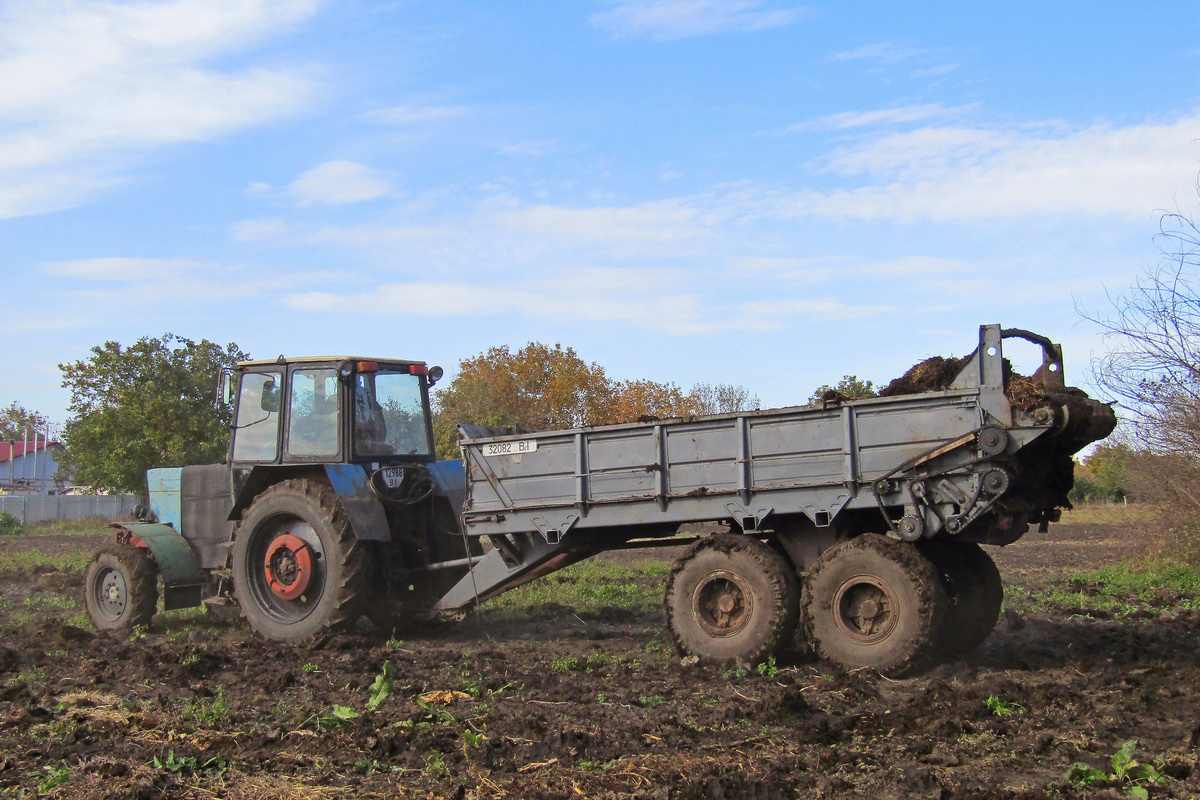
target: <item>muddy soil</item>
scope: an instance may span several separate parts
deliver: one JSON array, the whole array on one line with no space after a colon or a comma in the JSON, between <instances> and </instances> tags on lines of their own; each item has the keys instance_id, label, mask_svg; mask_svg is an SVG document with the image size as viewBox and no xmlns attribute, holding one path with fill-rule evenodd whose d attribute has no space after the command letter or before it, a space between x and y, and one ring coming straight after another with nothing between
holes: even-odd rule
<instances>
[{"instance_id":1,"label":"muddy soil","mask_svg":"<svg viewBox=\"0 0 1200 800\"><path fill-rule=\"evenodd\" d=\"M188 611L160 614L147 632L118 640L92 632L81 610L81 571L45 566L0 571L0 797L92 798L762 798L789 797L949 798L1126 797L1127 781L1081 787L1065 781L1073 761L1103 768L1125 740L1138 739L1138 757L1161 766L1167 782L1147 787L1151 798L1200 796L1200 612L1181 610L1178 593L1133 615L1099 615L1043 597L1048 589L1074 590L1069 575L1137 554L1136 531L1123 526L1063 524L994 553L1011 592L999 628L977 652L916 679L896 681L865 671L846 673L798 655L760 670L723 670L682 663L668 645L659 610L583 612L561 605L490 609L451 628L388 634L364 631L303 646L282 646L261 641L239 622ZM101 537L6 538L0 552L39 549L62 557L96 547ZM372 693L387 663L392 691Z\"/></svg>"}]
</instances>

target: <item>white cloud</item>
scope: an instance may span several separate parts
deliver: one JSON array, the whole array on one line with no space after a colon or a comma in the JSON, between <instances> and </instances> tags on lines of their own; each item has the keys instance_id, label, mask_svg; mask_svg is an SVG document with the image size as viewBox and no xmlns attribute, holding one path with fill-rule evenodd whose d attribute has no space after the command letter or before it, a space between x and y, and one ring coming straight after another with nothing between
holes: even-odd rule
<instances>
[{"instance_id":1,"label":"white cloud","mask_svg":"<svg viewBox=\"0 0 1200 800\"><path fill-rule=\"evenodd\" d=\"M473 208L458 208L446 217L426 208L397 210L392 224L338 226L271 218L245 220L235 227L236 240L273 245L337 244L366 251L378 265L409 274L433 268L444 274L481 274L528 269L533 264L623 265L631 258L662 266L682 263L721 264L764 273L792 288L854 276L866 278L894 275L955 277L972 269L959 261L901 255L887 260L822 257L806 261L774 257L779 253L797 252L789 233L796 221L819 224L832 218L910 224L932 221L957 223L1070 217L1104 221L1116 218L1145 222L1177 192L1190 191L1195 169L1200 114L1121 127L1101 123L1073 129L1057 122L1014 128L927 127L909 132L866 137L834 150L819 162L812 185L775 187L738 184L703 193L632 204L573 207L549 204L525 205L511 196L497 195ZM815 188L825 175L833 189Z\"/></svg>"},{"instance_id":2,"label":"white cloud","mask_svg":"<svg viewBox=\"0 0 1200 800\"><path fill-rule=\"evenodd\" d=\"M521 317L545 321L617 323L673 335L690 335L726 331L762 331L782 328L797 318L835 321L860 320L896 310L890 305L849 305L834 298L788 298L759 302L736 302L718 292L700 291L712 278L690 269L563 267L549 275L527 274L523 280L492 283L480 279L469 282L416 281L384 284L361 291L343 293L327 291L296 292L285 297L285 305L307 312L362 314L368 308L379 314L434 317Z\"/></svg>"},{"instance_id":3,"label":"white cloud","mask_svg":"<svg viewBox=\"0 0 1200 800\"><path fill-rule=\"evenodd\" d=\"M776 257L746 257L735 259L733 263L735 268L785 282L789 285L827 283L836 279L901 277L908 278L943 275L950 273L971 271L971 264L962 261L928 256L912 256L876 261L865 262L851 257L843 256L819 259L811 259Z\"/></svg>"},{"instance_id":4,"label":"white cloud","mask_svg":"<svg viewBox=\"0 0 1200 800\"><path fill-rule=\"evenodd\" d=\"M287 191L290 196L301 205L329 204L334 205L350 204L378 198L388 194L391 189L390 184L371 169L361 164L349 161L331 161L320 165L304 173L289 185Z\"/></svg>"},{"instance_id":5,"label":"white cloud","mask_svg":"<svg viewBox=\"0 0 1200 800\"><path fill-rule=\"evenodd\" d=\"M532 206L494 212L496 221L509 229L543 237L614 245L675 243L709 236L716 221L713 210L706 210L691 199L673 199L643 203L628 207L569 208L549 205Z\"/></svg>"},{"instance_id":6,"label":"white cloud","mask_svg":"<svg viewBox=\"0 0 1200 800\"><path fill-rule=\"evenodd\" d=\"M925 55L927 51L891 41L867 44L850 50L835 53L830 56L830 60L841 62L859 60L873 61L885 64L895 64Z\"/></svg>"},{"instance_id":7,"label":"white cloud","mask_svg":"<svg viewBox=\"0 0 1200 800\"><path fill-rule=\"evenodd\" d=\"M960 66L956 63L947 63L927 68L914 70L911 75L916 78L936 78L943 77L957 70Z\"/></svg>"},{"instance_id":8,"label":"white cloud","mask_svg":"<svg viewBox=\"0 0 1200 800\"><path fill-rule=\"evenodd\" d=\"M259 218L250 220L244 220L235 224L233 230L233 237L235 241L246 242L284 242L292 227L287 221L281 218Z\"/></svg>"},{"instance_id":9,"label":"white cloud","mask_svg":"<svg viewBox=\"0 0 1200 800\"><path fill-rule=\"evenodd\" d=\"M668 40L719 33L756 31L788 25L800 19L805 12L797 7L774 8L760 0L612 0L607 10L593 14L591 22L617 38L635 38L644 36L659 40Z\"/></svg>"},{"instance_id":10,"label":"white cloud","mask_svg":"<svg viewBox=\"0 0 1200 800\"><path fill-rule=\"evenodd\" d=\"M910 277L942 274L970 270L971 264L957 260L925 256L912 256L868 263L852 268L851 273L872 276L901 276Z\"/></svg>"},{"instance_id":11,"label":"white cloud","mask_svg":"<svg viewBox=\"0 0 1200 800\"><path fill-rule=\"evenodd\" d=\"M414 283L382 285L365 294L342 294L324 291L297 293L288 296L284 302L289 306L303 311L354 312L360 313L369 308L388 313L434 317L500 313L501 308L516 311L535 300L534 296L527 292L501 288L462 284L418 282Z\"/></svg>"},{"instance_id":12,"label":"white cloud","mask_svg":"<svg viewBox=\"0 0 1200 800\"><path fill-rule=\"evenodd\" d=\"M939 103L900 107L864 112L845 112L828 115L794 125L790 130L843 130L862 127L895 125L960 115L977 109L980 105L974 104L952 107L946 107Z\"/></svg>"},{"instance_id":13,"label":"white cloud","mask_svg":"<svg viewBox=\"0 0 1200 800\"><path fill-rule=\"evenodd\" d=\"M397 106L371 112L365 115L367 119L385 124L396 125L411 125L438 121L460 117L469 113L470 109L465 107L441 106Z\"/></svg>"},{"instance_id":14,"label":"white cloud","mask_svg":"<svg viewBox=\"0 0 1200 800\"><path fill-rule=\"evenodd\" d=\"M172 279L202 269L202 264L189 259L113 258L94 258L81 260L49 263L44 266L44 271L51 276L58 277L113 282L136 282Z\"/></svg>"},{"instance_id":15,"label":"white cloud","mask_svg":"<svg viewBox=\"0 0 1200 800\"><path fill-rule=\"evenodd\" d=\"M778 317L786 319L801 318L836 321L859 320L897 311L894 306L874 305L865 305L849 306L838 300L830 298L803 299L801 298L751 302L743 305L741 310L743 314L755 317Z\"/></svg>"},{"instance_id":16,"label":"white cloud","mask_svg":"<svg viewBox=\"0 0 1200 800\"><path fill-rule=\"evenodd\" d=\"M1197 157L1196 130L1200 128L1200 114L1194 113L1175 120L1117 127L1102 122L1071 130L1060 124L1048 124L1038 130L934 127L883 136L835 150L823 162L824 171L844 177L867 177L869 185L823 192L805 191L778 198L777 210L784 217L829 217L914 222L919 220L958 221L1021 216L1076 215L1144 219L1154 210L1170 203L1170 198L1194 179Z\"/></svg>"},{"instance_id":17,"label":"white cloud","mask_svg":"<svg viewBox=\"0 0 1200 800\"><path fill-rule=\"evenodd\" d=\"M105 315L127 310L169 307L179 308L179 298L186 298L189 310L203 304L220 303L258 296L276 297L280 291L338 279L336 273L311 271L247 269L245 264L211 262L186 258L167 258L110 257L46 263L40 270L55 280L55 291L61 308L68 308L78 327L90 324Z\"/></svg>"},{"instance_id":18,"label":"white cloud","mask_svg":"<svg viewBox=\"0 0 1200 800\"><path fill-rule=\"evenodd\" d=\"M500 154L514 156L545 156L560 151L561 147L555 140L539 140L519 142L498 147Z\"/></svg>"},{"instance_id":19,"label":"white cloud","mask_svg":"<svg viewBox=\"0 0 1200 800\"><path fill-rule=\"evenodd\" d=\"M345 226L325 225L308 225L289 222L281 218L259 218L237 222L232 229L235 241L280 245L335 244L358 248L389 250L397 245L425 241L449 242L463 240L463 230L454 226L378 225Z\"/></svg>"},{"instance_id":20,"label":"white cloud","mask_svg":"<svg viewBox=\"0 0 1200 800\"><path fill-rule=\"evenodd\" d=\"M172 0L165 2L106 2L94 0L13 0L0 10L0 218L67 207L115 181L148 147L180 142L206 140L296 111L310 99L314 86L309 76L295 70L251 66L235 70L212 67L208 63L306 20L314 14L317 0ZM43 187L39 194L15 189L29 184ZM64 179L73 173L83 176L79 185Z\"/></svg>"},{"instance_id":21,"label":"white cloud","mask_svg":"<svg viewBox=\"0 0 1200 800\"><path fill-rule=\"evenodd\" d=\"M488 285L480 283L418 282L380 285L367 292L348 294L328 292L299 292L285 297L285 303L290 307L309 312L353 313L360 317L366 309L374 309L377 313L410 317L511 316L567 322L585 321L630 324L644 329L676 335L686 335L728 330L763 330L777 327L779 323L761 316L741 314L723 315L705 309L702 299L694 294L662 291L660 287L637 287L628 279L614 282L569 279L545 282L536 286Z\"/></svg>"}]
</instances>

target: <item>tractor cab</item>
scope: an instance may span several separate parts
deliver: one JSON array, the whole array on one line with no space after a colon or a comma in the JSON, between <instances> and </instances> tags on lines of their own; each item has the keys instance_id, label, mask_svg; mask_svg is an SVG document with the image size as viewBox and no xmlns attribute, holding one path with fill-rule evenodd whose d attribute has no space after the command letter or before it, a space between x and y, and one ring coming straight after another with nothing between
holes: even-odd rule
<instances>
[{"instance_id":1,"label":"tractor cab","mask_svg":"<svg viewBox=\"0 0 1200 800\"><path fill-rule=\"evenodd\" d=\"M434 457L428 395L429 388L441 375L441 368L410 361L337 357L303 358L240 362L236 370L236 387L227 382L226 397L237 392L230 458L236 473L259 465L283 465L411 461L432 461Z\"/></svg>"}]
</instances>

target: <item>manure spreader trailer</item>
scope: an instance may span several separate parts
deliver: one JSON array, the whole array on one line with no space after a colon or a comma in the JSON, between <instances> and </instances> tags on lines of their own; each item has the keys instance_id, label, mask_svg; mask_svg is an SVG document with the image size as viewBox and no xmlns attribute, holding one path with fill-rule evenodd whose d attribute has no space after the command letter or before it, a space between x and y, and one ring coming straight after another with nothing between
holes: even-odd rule
<instances>
[{"instance_id":1,"label":"manure spreader trailer","mask_svg":"<svg viewBox=\"0 0 1200 800\"><path fill-rule=\"evenodd\" d=\"M665 592L666 623L681 654L718 664L754 664L793 644L799 632L822 658L850 668L869 667L892 677L913 674L983 643L998 619L1003 593L999 572L981 545L1006 545L1056 519L1072 485L1073 453L1110 433L1116 421L1111 408L1064 384L1061 348L1040 335L986 324L968 358L924 361L876 398L850 399L832 393L815 405L530 433L460 425L461 462L435 460L428 391L443 371L416 361L335 357L246 361L222 375L220 394L235 406L228 463L149 470L149 507L140 522L114 523L112 542L98 551L85 576L86 607L97 628L121 632L151 622L162 589L164 609L236 605L254 630L268 639L291 642L351 628L364 616L381 628L416 619L456 619L490 597L606 550L689 544L670 572ZM1043 365L1029 378L1012 372L1003 354L1004 339L1021 338L1041 347ZM687 537L679 528L695 523L723 523L721 532Z\"/></svg>"}]
</instances>

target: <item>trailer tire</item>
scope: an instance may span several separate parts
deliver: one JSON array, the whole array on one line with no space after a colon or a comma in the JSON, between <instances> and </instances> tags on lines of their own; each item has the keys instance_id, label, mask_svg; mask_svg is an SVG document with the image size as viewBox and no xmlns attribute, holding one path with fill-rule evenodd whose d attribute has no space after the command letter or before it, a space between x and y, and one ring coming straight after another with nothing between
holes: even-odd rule
<instances>
[{"instance_id":1,"label":"trailer tire","mask_svg":"<svg viewBox=\"0 0 1200 800\"><path fill-rule=\"evenodd\" d=\"M156 567L147 549L124 544L107 544L97 551L85 574L85 605L89 616L99 630L123 634L132 631L135 627L149 625L156 611L158 598Z\"/></svg>"},{"instance_id":2,"label":"trailer tire","mask_svg":"<svg viewBox=\"0 0 1200 800\"><path fill-rule=\"evenodd\" d=\"M949 603L935 567L914 546L877 534L864 534L827 550L816 560L805 581L802 604L806 633L819 658L850 668L872 668L888 677L905 677L919 673L933 665L937 659Z\"/></svg>"},{"instance_id":3,"label":"trailer tire","mask_svg":"<svg viewBox=\"0 0 1200 800\"><path fill-rule=\"evenodd\" d=\"M742 534L715 534L695 543L675 563L668 579L664 600L668 628L681 655L697 657L707 662L722 665L759 663L793 641L798 615L798 593L793 570L784 557L765 543Z\"/></svg>"},{"instance_id":4,"label":"trailer tire","mask_svg":"<svg viewBox=\"0 0 1200 800\"><path fill-rule=\"evenodd\" d=\"M282 481L266 489L251 503L236 530L232 558L234 592L244 616L255 631L272 641L299 642L320 634L345 631L353 627L364 610L369 585L366 543L358 541L333 489L322 480L300 478Z\"/></svg>"},{"instance_id":5,"label":"trailer tire","mask_svg":"<svg viewBox=\"0 0 1200 800\"><path fill-rule=\"evenodd\" d=\"M942 652L948 657L959 657L976 649L989 637L999 618L1004 594L1000 573L991 557L977 543L936 541L923 542L919 547L937 569L948 598L949 606L942 637Z\"/></svg>"}]
</instances>

